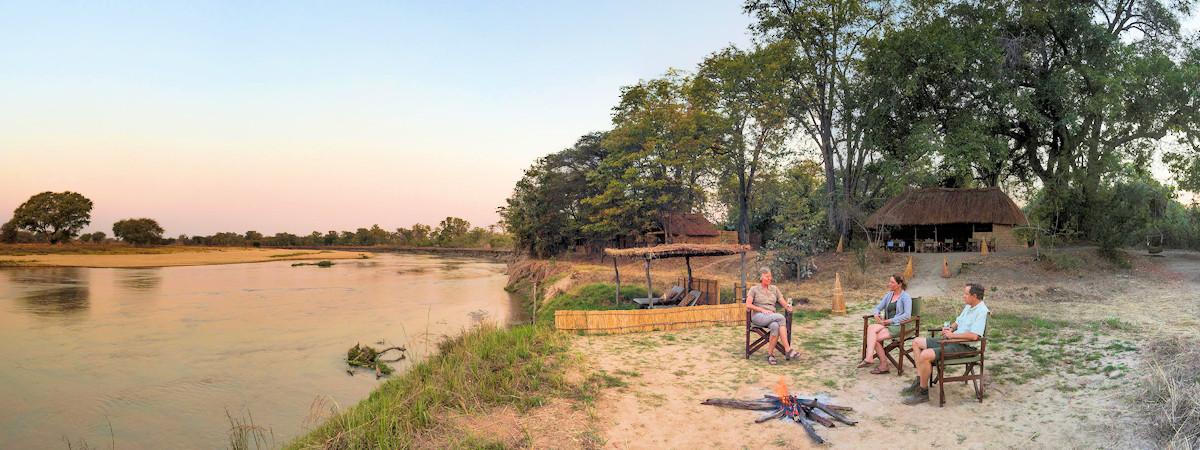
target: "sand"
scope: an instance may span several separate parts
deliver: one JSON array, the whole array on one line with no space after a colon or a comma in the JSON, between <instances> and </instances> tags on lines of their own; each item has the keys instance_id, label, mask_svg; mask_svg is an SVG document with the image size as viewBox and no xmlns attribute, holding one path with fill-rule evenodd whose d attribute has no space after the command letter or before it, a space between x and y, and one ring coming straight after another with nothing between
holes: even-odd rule
<instances>
[{"instance_id":1,"label":"sand","mask_svg":"<svg viewBox=\"0 0 1200 450\"><path fill-rule=\"evenodd\" d=\"M722 327L610 336L574 336L573 349L590 368L621 379L627 386L605 390L596 406L597 427L606 448L816 448L797 424L776 420L754 425L760 413L700 405L708 397L758 399L782 378L794 393L824 397L856 409L850 416L861 422L855 427L817 428L831 448L908 448L952 446L958 448L1147 448L1155 445L1139 432L1138 416L1131 410L1142 363L1137 351L1110 351L1115 346L1141 346L1150 336L1193 333L1200 320L1200 301L1192 294L1199 286L1200 253L1178 252L1159 259L1132 252L1133 270L1115 271L1096 259L1092 249L1073 249L1085 263L1079 269L1060 273L1034 262L1030 251L993 254L986 259L974 254L952 254L950 266L955 273L959 262L978 262L968 273L941 279L941 255L916 255L910 292L930 299L944 309L959 307L962 283L975 280L989 286L988 305L993 309L1037 317L1084 322L1079 328L1047 331L1024 342L989 343L989 380L984 401L978 403L970 386L958 382L946 386L946 406L939 407L935 389L928 404L905 406L899 391L916 375L910 366L902 378L895 373L877 376L853 367L859 360L861 316L869 307L867 299L882 295L885 275L904 266L905 257L874 265L865 282L848 297L850 315L796 323L796 341L806 354L800 359L769 367L760 353L747 360L742 353L744 328ZM815 281L785 284L785 294L811 296L816 308L828 308L828 271ZM1023 349L1027 345L1046 345L1048 362L1033 362ZM702 272L728 272L732 263L728 259L701 264ZM601 268L584 266L579 281L604 280ZM1117 320L1126 325L1107 327L1107 320ZM1032 366L1035 370L1022 380L1020 374ZM661 274L669 278L674 267ZM1096 367L1120 367L1112 371Z\"/></svg>"},{"instance_id":2,"label":"sand","mask_svg":"<svg viewBox=\"0 0 1200 450\"><path fill-rule=\"evenodd\" d=\"M228 264L291 260L317 260L360 259L366 254L356 252L279 249L235 248L200 247L196 248L184 247L179 250L166 253L89 254L7 255L0 255L0 265L12 267L17 266L87 267L98 268L137 268Z\"/></svg>"}]
</instances>

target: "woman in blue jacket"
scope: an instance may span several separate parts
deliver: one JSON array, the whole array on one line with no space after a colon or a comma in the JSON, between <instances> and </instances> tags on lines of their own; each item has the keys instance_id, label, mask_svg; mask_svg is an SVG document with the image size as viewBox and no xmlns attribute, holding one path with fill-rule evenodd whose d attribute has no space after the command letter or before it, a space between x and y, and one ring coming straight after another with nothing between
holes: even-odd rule
<instances>
[{"instance_id":1,"label":"woman in blue jacket","mask_svg":"<svg viewBox=\"0 0 1200 450\"><path fill-rule=\"evenodd\" d=\"M889 277L888 291L873 310L874 322L868 326L865 337L867 350L865 359L857 367L864 368L874 364L873 360L878 359L878 367L871 370L871 374L884 374L889 373L888 363L883 354L883 346L881 342L885 341L891 337L899 334L899 323L908 319L911 315L912 299L906 291L907 284L901 275L896 274Z\"/></svg>"}]
</instances>

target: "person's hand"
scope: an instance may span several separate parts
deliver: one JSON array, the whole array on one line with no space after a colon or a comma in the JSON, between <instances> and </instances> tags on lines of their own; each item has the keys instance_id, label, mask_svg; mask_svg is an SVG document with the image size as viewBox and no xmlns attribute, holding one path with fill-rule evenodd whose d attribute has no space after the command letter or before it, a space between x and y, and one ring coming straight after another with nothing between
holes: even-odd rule
<instances>
[{"instance_id":1,"label":"person's hand","mask_svg":"<svg viewBox=\"0 0 1200 450\"><path fill-rule=\"evenodd\" d=\"M945 328L942 330L942 334L943 338L950 338L950 337L952 333L950 329L949 328Z\"/></svg>"},{"instance_id":2,"label":"person's hand","mask_svg":"<svg viewBox=\"0 0 1200 450\"><path fill-rule=\"evenodd\" d=\"M793 312L793 305L789 303L785 305L784 306L785 310L790 313Z\"/></svg>"}]
</instances>

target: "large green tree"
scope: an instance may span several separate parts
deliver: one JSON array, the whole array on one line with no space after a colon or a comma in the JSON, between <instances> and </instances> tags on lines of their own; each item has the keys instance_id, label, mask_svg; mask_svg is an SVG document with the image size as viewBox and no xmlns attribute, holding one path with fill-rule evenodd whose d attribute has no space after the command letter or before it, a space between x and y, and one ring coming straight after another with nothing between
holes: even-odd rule
<instances>
[{"instance_id":1,"label":"large green tree","mask_svg":"<svg viewBox=\"0 0 1200 450\"><path fill-rule=\"evenodd\" d=\"M588 179L599 193L584 200L592 213L582 228L588 235L612 238L631 232L640 232L667 225L663 219L668 213L691 212L702 207L706 199L705 176L711 173L708 150L710 142L700 128L701 111L688 100L687 93L693 78L676 71L669 71L664 77L648 80L622 89L620 103L614 108L613 127L602 144L610 152Z\"/></svg>"},{"instance_id":2,"label":"large green tree","mask_svg":"<svg viewBox=\"0 0 1200 450\"><path fill-rule=\"evenodd\" d=\"M517 183L505 206L499 209L505 228L515 239L517 248L530 254L543 257L554 255L567 250L576 243L576 237L583 237L596 247L603 239L586 233L581 229L591 214L590 207L582 200L601 194L600 184L589 180L609 153L601 144L606 137L605 133L596 132L582 136L573 146L541 158L531 166Z\"/></svg>"},{"instance_id":3,"label":"large green tree","mask_svg":"<svg viewBox=\"0 0 1200 450\"><path fill-rule=\"evenodd\" d=\"M788 40L746 51L731 46L708 57L701 65L690 88L690 100L700 112L700 134L707 142L720 178L729 179L734 186L734 203L737 207L736 226L740 243L749 243L755 182L764 167L774 167L788 152L786 141L792 131L793 122L787 110L791 90L788 76L795 53Z\"/></svg>"},{"instance_id":4,"label":"large green tree","mask_svg":"<svg viewBox=\"0 0 1200 450\"><path fill-rule=\"evenodd\" d=\"M115 237L130 244L141 245L157 244L161 242L164 230L154 219L146 218L132 218L118 221L114 223L112 229Z\"/></svg>"},{"instance_id":5,"label":"large green tree","mask_svg":"<svg viewBox=\"0 0 1200 450\"><path fill-rule=\"evenodd\" d=\"M859 211L863 204L879 197L889 177L878 173L880 156L877 148L864 145L861 110L871 107L855 96L858 72L866 41L882 36L901 15L891 0L747 0L743 8L757 20L751 27L760 39L770 42L785 41L795 50L796 61L789 73L794 85L789 112L803 129L804 135L817 151L823 164L828 224L840 234L847 234L851 228L852 215Z\"/></svg>"},{"instance_id":6,"label":"large green tree","mask_svg":"<svg viewBox=\"0 0 1200 450\"><path fill-rule=\"evenodd\" d=\"M62 193L44 192L35 195L15 209L11 222L18 230L22 229L32 232L53 244L67 241L77 235L82 228L90 223L90 215L93 205L92 201L78 193L67 191Z\"/></svg>"},{"instance_id":7,"label":"large green tree","mask_svg":"<svg viewBox=\"0 0 1200 450\"><path fill-rule=\"evenodd\" d=\"M1200 73L1195 42L1180 35L1178 20L1191 8L1191 1L1164 3L1157 0L1113 0L1086 2L1067 0L986 1L937 3L904 30L890 35L877 47L880 53L868 71L893 81L899 96L876 90L876 96L897 99L887 120L900 126L886 128L887 121L875 120L873 129L892 134L879 142L910 142L909 148L925 145L938 151L941 161L966 161L987 185L1009 174L1043 189L1042 199L1049 224L1057 229L1080 230L1093 239L1106 232L1100 215L1105 209L1108 185L1123 167L1147 167L1160 146L1172 137L1193 144L1167 156L1183 184L1189 182L1200 118L1195 105L1200 104Z\"/></svg>"}]
</instances>

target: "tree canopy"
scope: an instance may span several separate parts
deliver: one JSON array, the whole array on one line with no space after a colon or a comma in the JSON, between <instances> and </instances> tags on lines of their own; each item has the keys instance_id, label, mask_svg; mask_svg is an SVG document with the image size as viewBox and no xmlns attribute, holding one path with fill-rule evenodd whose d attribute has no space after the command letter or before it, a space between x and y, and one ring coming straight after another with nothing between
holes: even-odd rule
<instances>
[{"instance_id":1,"label":"tree canopy","mask_svg":"<svg viewBox=\"0 0 1200 450\"><path fill-rule=\"evenodd\" d=\"M27 230L53 244L69 240L79 234L83 227L90 223L90 213L93 206L92 201L80 194L68 191L58 193L46 191L35 195L15 209L10 223L14 230Z\"/></svg>"}]
</instances>

